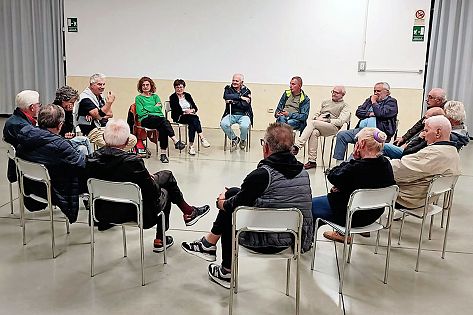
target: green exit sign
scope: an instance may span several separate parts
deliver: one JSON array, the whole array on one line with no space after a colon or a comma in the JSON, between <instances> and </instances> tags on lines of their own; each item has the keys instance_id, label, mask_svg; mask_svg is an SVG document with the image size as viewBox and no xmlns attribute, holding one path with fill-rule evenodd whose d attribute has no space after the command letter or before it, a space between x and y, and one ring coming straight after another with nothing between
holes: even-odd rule
<instances>
[{"instance_id":1,"label":"green exit sign","mask_svg":"<svg viewBox=\"0 0 473 315\"><path fill-rule=\"evenodd\" d=\"M78 25L77 18L67 18L67 22L68 32L78 32Z\"/></svg>"},{"instance_id":2,"label":"green exit sign","mask_svg":"<svg viewBox=\"0 0 473 315\"><path fill-rule=\"evenodd\" d=\"M413 26L412 41L415 42L424 41L425 27L426 26Z\"/></svg>"}]
</instances>

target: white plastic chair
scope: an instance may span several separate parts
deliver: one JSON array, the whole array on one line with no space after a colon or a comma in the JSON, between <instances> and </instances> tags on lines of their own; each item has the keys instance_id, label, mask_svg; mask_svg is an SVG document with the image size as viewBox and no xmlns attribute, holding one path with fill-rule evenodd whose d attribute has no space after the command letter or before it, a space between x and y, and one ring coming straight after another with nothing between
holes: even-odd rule
<instances>
[{"instance_id":1,"label":"white plastic chair","mask_svg":"<svg viewBox=\"0 0 473 315\"><path fill-rule=\"evenodd\" d=\"M335 140L336 138L336 134L327 137L323 137L323 141L321 142L322 156L321 154L322 160L322 164L325 171L325 164L324 157L326 141L328 137L331 137L331 143L329 159L329 163L328 167L331 168L332 158ZM347 126L345 130L349 130L351 125L351 112L348 118L348 120L343 124ZM348 153L348 147L345 154L345 160L347 159ZM305 156L305 145L304 147L304 158ZM342 130L341 128L339 131Z\"/></svg>"},{"instance_id":2,"label":"white plastic chair","mask_svg":"<svg viewBox=\"0 0 473 315\"><path fill-rule=\"evenodd\" d=\"M347 256L348 237L357 234L368 232L377 232L375 255L377 253L379 242L379 231L383 229L388 229L387 246L386 261L385 265L384 282L386 285L388 279L389 263L391 244L391 226L395 202L400 188L396 184L385 188L373 189L359 189L354 191L351 195L347 207L346 222L346 226L341 226L329 221L319 218L316 219L316 227L314 233L314 244L313 257L311 266L311 270L314 270L315 257L317 240L317 234L319 226L319 221L326 223L339 233L345 236L344 241L342 270L340 278L339 293L342 293L346 263L350 262L353 241L355 240L353 236L349 246L348 257ZM381 208L388 208L388 217L385 224L382 224L381 217L379 221L366 226L356 228L351 226L354 213L358 211L368 211Z\"/></svg>"},{"instance_id":3,"label":"white plastic chair","mask_svg":"<svg viewBox=\"0 0 473 315\"><path fill-rule=\"evenodd\" d=\"M93 178L89 178L87 183L89 194L89 199L91 214L91 220L98 222L96 215L95 204L96 200L101 200L109 202L128 204L136 206L137 222L119 223L111 223L122 227L124 257L127 257L127 249L126 242L125 225L130 226L139 227L140 233L141 269L142 286L145 286L144 263L144 252L143 229L143 202L140 188L137 184L129 182L116 182L101 180ZM91 277L94 277L94 250L95 252L94 224L91 224ZM164 251L164 264L167 264L166 249L165 222L164 214L162 211L156 215L162 216L163 241Z\"/></svg>"},{"instance_id":4,"label":"white plastic chair","mask_svg":"<svg viewBox=\"0 0 473 315\"><path fill-rule=\"evenodd\" d=\"M75 102L74 106L73 107L73 126L76 136L82 136L82 133L80 128L78 125L78 116L79 102Z\"/></svg>"},{"instance_id":5,"label":"white plastic chair","mask_svg":"<svg viewBox=\"0 0 473 315\"><path fill-rule=\"evenodd\" d=\"M232 237L232 263L231 274L230 291L229 314L231 315L233 311L233 304L234 294L236 294L238 289L238 274L239 252L240 246L237 240L242 232L270 233L275 232L282 233L280 232L290 233L294 236L295 242L294 247L275 254L262 254L247 250L242 250L246 256L261 257L259 258L287 259L286 295L289 295L290 270L291 259L296 260L296 314L299 314L300 288L300 280L299 263L301 251L301 242L303 215L297 208L284 209L245 207L242 206L235 209L233 214Z\"/></svg>"},{"instance_id":6,"label":"white plastic chair","mask_svg":"<svg viewBox=\"0 0 473 315\"><path fill-rule=\"evenodd\" d=\"M8 145L7 150L7 158L15 163L15 169L17 173L17 177L18 177L18 173L16 165L15 156L16 158L16 151L13 145L9 144L5 142ZM14 214L13 205L13 183L9 182L9 188L10 204L11 214Z\"/></svg>"},{"instance_id":7,"label":"white plastic chair","mask_svg":"<svg viewBox=\"0 0 473 315\"><path fill-rule=\"evenodd\" d=\"M26 245L25 229L26 229L25 225L26 221L25 216L24 198L27 197L31 198L39 202L47 204L47 208L50 214L51 234L51 239L52 255L54 259L56 257L55 250L54 218L52 199L52 191L51 180L47 168L42 164L26 161L17 157L15 159L18 171L20 199L20 224L22 228L22 235L23 245ZM46 188L46 199L33 193L27 194L25 193L24 180L25 178L37 182L44 184ZM67 234L70 233L68 220L66 217L65 221Z\"/></svg>"},{"instance_id":8,"label":"white plastic chair","mask_svg":"<svg viewBox=\"0 0 473 315\"><path fill-rule=\"evenodd\" d=\"M247 135L246 142L246 146L245 151L248 153L251 147L251 133L252 125L250 124ZM228 138L224 132L224 151L228 150L227 149L227 143L229 139ZM229 115L231 115L231 103L229 103ZM236 123L231 126L236 125Z\"/></svg>"},{"instance_id":9,"label":"white plastic chair","mask_svg":"<svg viewBox=\"0 0 473 315\"><path fill-rule=\"evenodd\" d=\"M431 181L427 193L424 206L418 211L410 209L396 209L403 213L400 229L398 243L400 245L405 216L408 215L422 220L420 228L416 266L415 271L417 272L419 268L420 257L424 223L426 218L430 217L429 240L431 240L432 227L435 214L442 212L442 219L444 212L447 212L447 216L441 257L444 260L447 241L447 235L449 227L451 211L454 189L459 176L460 175L453 175L447 176L437 175ZM437 205L438 198L443 195L443 202L442 206Z\"/></svg>"},{"instance_id":10,"label":"white plastic chair","mask_svg":"<svg viewBox=\"0 0 473 315\"><path fill-rule=\"evenodd\" d=\"M171 121L168 117L172 110L171 111L170 101L165 101L165 118L170 122L171 126L176 126L178 129L178 140L182 142L181 126L182 127L184 127L185 140L185 144L188 144L188 125L186 124ZM200 151L200 140L197 135L197 150ZM180 150L180 154L181 152L183 150Z\"/></svg>"}]
</instances>

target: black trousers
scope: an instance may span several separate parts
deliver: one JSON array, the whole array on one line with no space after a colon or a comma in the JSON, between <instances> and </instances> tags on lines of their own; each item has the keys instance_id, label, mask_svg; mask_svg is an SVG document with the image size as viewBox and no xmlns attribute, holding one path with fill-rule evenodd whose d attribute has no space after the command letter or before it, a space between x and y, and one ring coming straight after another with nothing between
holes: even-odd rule
<instances>
[{"instance_id":1,"label":"black trousers","mask_svg":"<svg viewBox=\"0 0 473 315\"><path fill-rule=\"evenodd\" d=\"M163 117L153 115L149 115L141 121L141 125L146 128L153 129L157 129L159 132L159 139L160 147L163 151L168 148L168 137L172 137L176 135L175 134L173 129L168 120Z\"/></svg>"},{"instance_id":2,"label":"black trousers","mask_svg":"<svg viewBox=\"0 0 473 315\"><path fill-rule=\"evenodd\" d=\"M187 124L188 126L189 143L194 143L195 137L196 132L201 134L202 130L202 129L199 117L196 115L188 114L181 115L181 116L178 123Z\"/></svg>"}]
</instances>

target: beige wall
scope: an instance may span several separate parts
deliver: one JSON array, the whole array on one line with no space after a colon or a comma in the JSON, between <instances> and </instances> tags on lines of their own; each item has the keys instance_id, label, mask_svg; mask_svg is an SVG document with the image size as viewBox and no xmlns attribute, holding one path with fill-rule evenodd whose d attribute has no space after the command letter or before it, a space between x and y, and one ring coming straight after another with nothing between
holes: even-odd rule
<instances>
[{"instance_id":1,"label":"beige wall","mask_svg":"<svg viewBox=\"0 0 473 315\"><path fill-rule=\"evenodd\" d=\"M186 81L186 91L191 93L199 109L199 114L203 127L218 128L224 108L223 95L223 89L227 82ZM273 114L267 111L275 108L284 89L287 89L287 85L273 84L262 84L248 83L247 85L252 92L252 101L255 117L254 128L258 130L264 130L269 123L274 121ZM423 91L419 89L400 89L392 88L391 95L398 100L399 109L400 133L402 134L420 118L422 108L421 104ZM134 98L137 94L136 85L139 78L118 78L108 77L106 81L106 90L114 92L117 97L113 108L115 117L126 119L128 107L134 102ZM319 107L321 102L330 97L331 86L316 86L306 85L302 88L311 99L311 116ZM347 86L345 100L350 106L353 113L356 109L372 92L372 87L351 87ZM164 102L174 92L171 80L155 80L157 87L157 93ZM88 85L88 77L70 76L67 79L67 84L81 91ZM357 121L356 117L352 115L352 127Z\"/></svg>"}]
</instances>

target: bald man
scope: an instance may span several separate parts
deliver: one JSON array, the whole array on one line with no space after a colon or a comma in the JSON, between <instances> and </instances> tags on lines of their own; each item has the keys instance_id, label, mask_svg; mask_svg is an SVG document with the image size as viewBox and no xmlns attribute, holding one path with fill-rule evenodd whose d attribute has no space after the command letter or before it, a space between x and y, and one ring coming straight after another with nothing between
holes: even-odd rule
<instances>
[{"instance_id":1,"label":"bald man","mask_svg":"<svg viewBox=\"0 0 473 315\"><path fill-rule=\"evenodd\" d=\"M340 129L350 118L350 112L348 104L343 99L346 93L344 86L334 86L331 92L331 99L323 101L321 105L321 109L314 115L313 120L309 120L301 135L296 141L292 151L295 156L308 140L308 162L304 166L305 170L317 167L316 161L317 157L318 137L321 136L325 137L328 136L335 135Z\"/></svg>"},{"instance_id":2,"label":"bald man","mask_svg":"<svg viewBox=\"0 0 473 315\"><path fill-rule=\"evenodd\" d=\"M391 160L391 162L396 182L400 189L397 201L398 204L405 208L414 209L424 206L425 199L430 182L435 175L460 175L460 160L458 152L454 144L450 141L451 125L448 119L443 116L434 116L425 120L423 134L428 146L415 153L404 156L400 159Z\"/></svg>"}]
</instances>

